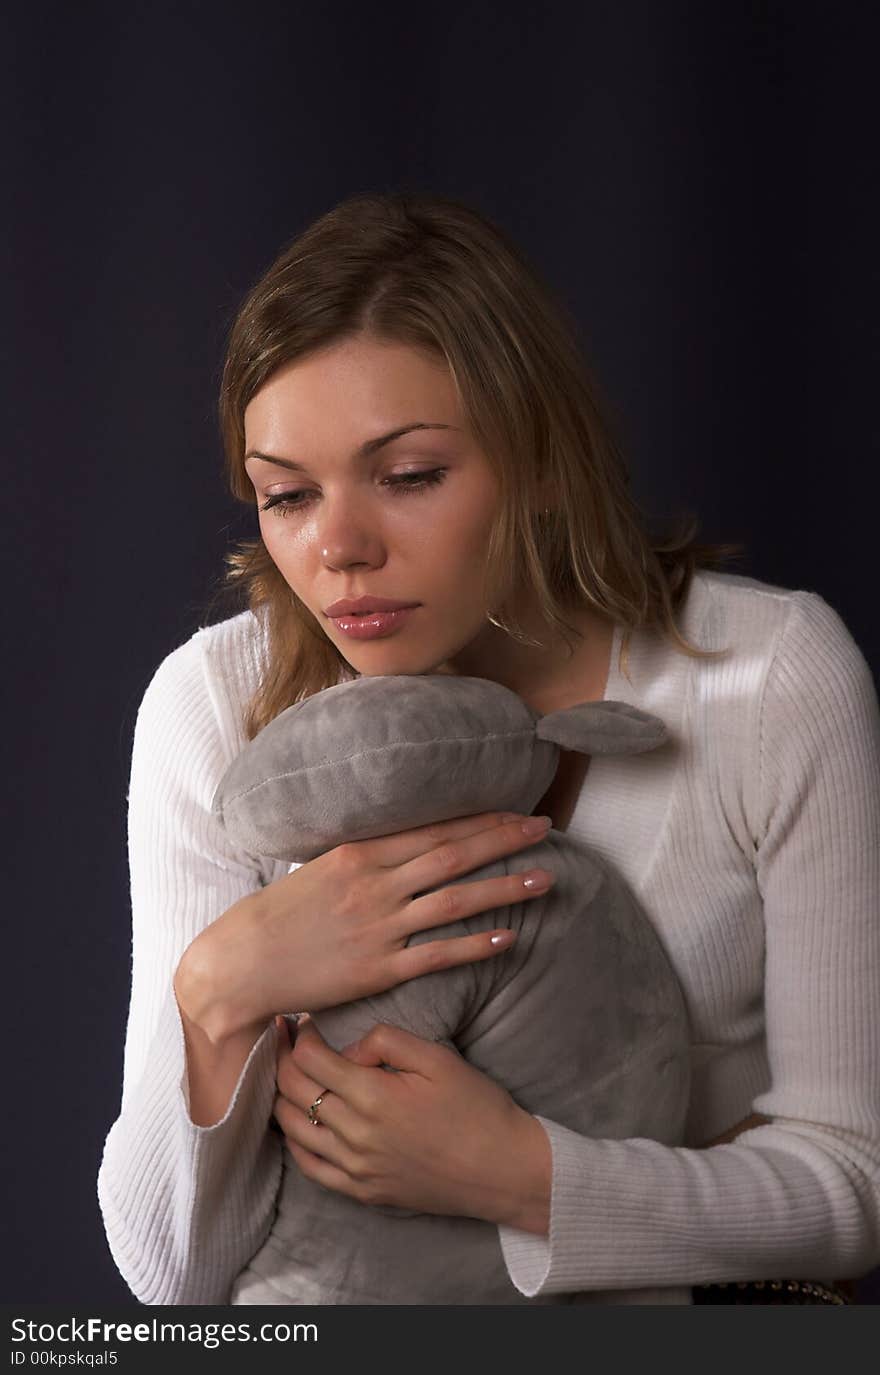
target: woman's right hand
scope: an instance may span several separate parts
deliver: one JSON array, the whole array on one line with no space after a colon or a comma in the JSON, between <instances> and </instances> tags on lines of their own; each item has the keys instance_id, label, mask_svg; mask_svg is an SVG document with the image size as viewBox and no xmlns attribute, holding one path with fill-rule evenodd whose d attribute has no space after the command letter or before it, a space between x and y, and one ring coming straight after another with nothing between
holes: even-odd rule
<instances>
[{"instance_id":1,"label":"woman's right hand","mask_svg":"<svg viewBox=\"0 0 880 1375\"><path fill-rule=\"evenodd\" d=\"M412 934L541 894L553 883L553 876L542 869L443 887L438 885L534 844L546 834L550 819L486 813L338 846L238 902L198 935L182 956L175 978L175 991L182 1013L216 1044L263 1028L278 1011L313 1011L377 993L425 973L498 955L513 944L514 934L505 928L406 947ZM524 831L524 824L544 821L540 830ZM524 880L538 879L532 887L524 886Z\"/></svg>"}]
</instances>

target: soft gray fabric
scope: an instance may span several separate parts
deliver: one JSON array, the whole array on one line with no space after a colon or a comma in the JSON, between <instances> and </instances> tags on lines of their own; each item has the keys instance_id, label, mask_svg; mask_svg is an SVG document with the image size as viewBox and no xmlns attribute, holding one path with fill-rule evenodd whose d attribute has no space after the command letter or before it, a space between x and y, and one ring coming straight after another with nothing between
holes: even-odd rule
<instances>
[{"instance_id":1,"label":"soft gray fabric","mask_svg":"<svg viewBox=\"0 0 880 1375\"><path fill-rule=\"evenodd\" d=\"M315 1023L330 1045L339 1050L382 1020L450 1045L509 1091L520 1105L585 1135L620 1139L639 1136L674 1145L682 1141L689 1086L689 1039L686 1012L676 977L653 928L620 876L586 846L552 829L543 841L453 881L460 884L544 865L557 876L549 894L417 934L410 944L508 926L518 933L514 948L500 957L421 977L375 997L314 1013ZM261 732L232 764L218 787L213 809L239 847L301 863L334 846L448 818L494 810L531 812L555 776L560 747L588 753L632 754L660 747L668 735L662 720L619 701L590 702L540 717L510 690L486 680L448 675L390 675L350 680L290 707ZM286 1151L278 1214L270 1235L235 1284L232 1303L409 1304L494 1304L597 1302L598 1294L527 1299L510 1283L494 1225L481 1221L366 1207L304 1179Z\"/></svg>"},{"instance_id":2,"label":"soft gray fabric","mask_svg":"<svg viewBox=\"0 0 880 1375\"><path fill-rule=\"evenodd\" d=\"M588 754L631 754L655 748L666 738L665 725L657 718L621 702L590 702L540 717L514 693L490 680L439 675L379 675L338 684L288 708L263 729L231 766L218 788L213 808L240 847L256 854L303 863L335 845L487 810L531 812L555 776L560 746Z\"/></svg>"}]
</instances>

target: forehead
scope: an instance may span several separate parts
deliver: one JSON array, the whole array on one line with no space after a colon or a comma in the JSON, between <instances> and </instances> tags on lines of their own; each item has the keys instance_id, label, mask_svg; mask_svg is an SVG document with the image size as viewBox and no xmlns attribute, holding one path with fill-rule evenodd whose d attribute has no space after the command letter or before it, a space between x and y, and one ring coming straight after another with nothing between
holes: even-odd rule
<instances>
[{"instance_id":1,"label":"forehead","mask_svg":"<svg viewBox=\"0 0 880 1375\"><path fill-rule=\"evenodd\" d=\"M345 341L278 369L252 398L244 413L247 440L260 448L290 438L301 444L320 438L353 441L406 422L427 419L456 424L461 420L452 375L445 363L409 346L357 339Z\"/></svg>"}]
</instances>

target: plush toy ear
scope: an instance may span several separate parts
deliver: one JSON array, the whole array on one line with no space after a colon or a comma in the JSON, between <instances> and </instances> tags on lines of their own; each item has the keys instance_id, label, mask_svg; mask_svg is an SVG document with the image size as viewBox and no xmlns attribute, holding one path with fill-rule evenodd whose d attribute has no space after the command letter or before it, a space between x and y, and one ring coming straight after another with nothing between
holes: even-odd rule
<instances>
[{"instance_id":1,"label":"plush toy ear","mask_svg":"<svg viewBox=\"0 0 880 1375\"><path fill-rule=\"evenodd\" d=\"M536 737L557 744L562 748L590 755L621 755L647 752L664 743L668 737L667 727L661 719L620 700L586 702L567 709L549 713L536 721Z\"/></svg>"}]
</instances>

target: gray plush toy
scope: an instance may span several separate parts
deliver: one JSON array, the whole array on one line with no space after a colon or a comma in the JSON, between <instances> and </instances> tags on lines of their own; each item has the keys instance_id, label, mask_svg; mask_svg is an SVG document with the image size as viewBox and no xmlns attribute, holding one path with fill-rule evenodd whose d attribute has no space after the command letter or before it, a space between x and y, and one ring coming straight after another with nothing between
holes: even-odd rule
<instances>
[{"instance_id":1,"label":"gray plush toy","mask_svg":"<svg viewBox=\"0 0 880 1375\"><path fill-rule=\"evenodd\" d=\"M500 957L422 976L385 993L312 1014L322 1037L338 1051L382 1020L450 1045L507 1090L522 1107L584 1135L603 1138L647 1137L669 1145L682 1142L689 1087L689 1031L683 997L658 937L619 874L583 843L551 828L545 840L452 882L465 882L545 866L557 877L548 894L416 934L413 943L509 926L518 933L514 946ZM636 754L665 743L664 722L621 701L588 702L540 717L513 692L488 680L439 674L361 677L338 684L288 708L259 733L227 770L214 798L214 812L236 844L250 853L303 863L344 842L375 837L450 818L491 811L531 812L556 775L560 748L591 754ZM286 1150L277 1217L267 1239L235 1284L232 1302L254 1304L503 1304L601 1301L601 1296L556 1295L529 1300L517 1291L507 1275L495 1226L480 1220L368 1207L304 1179Z\"/></svg>"}]
</instances>

